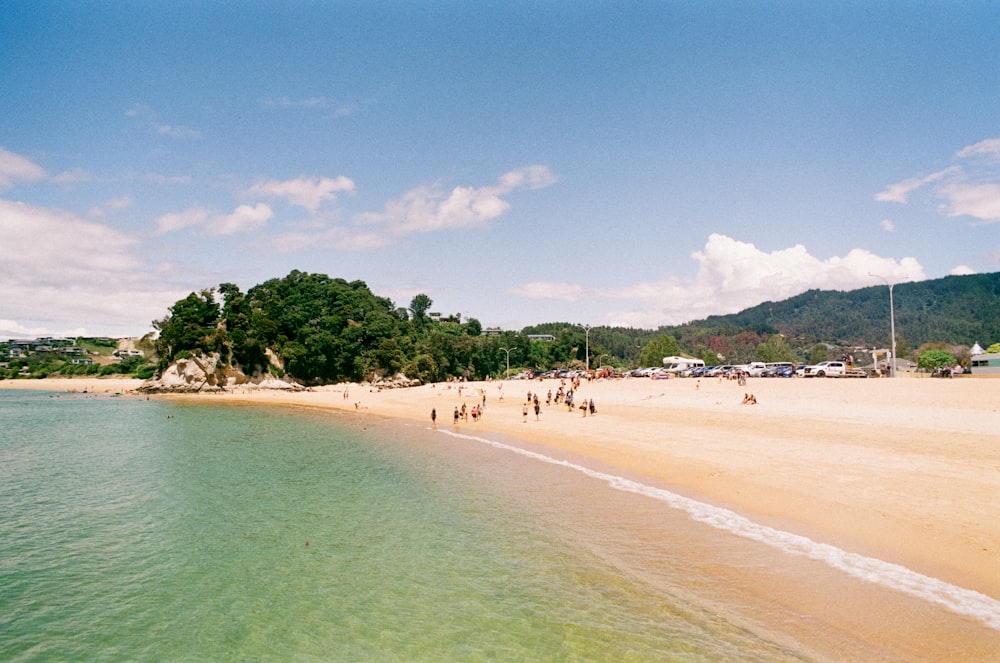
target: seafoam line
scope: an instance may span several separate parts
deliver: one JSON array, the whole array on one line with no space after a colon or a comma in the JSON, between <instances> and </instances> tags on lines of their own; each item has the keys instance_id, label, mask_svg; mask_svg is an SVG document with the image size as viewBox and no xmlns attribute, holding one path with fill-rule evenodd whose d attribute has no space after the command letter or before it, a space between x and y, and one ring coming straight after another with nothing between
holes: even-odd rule
<instances>
[{"instance_id":1,"label":"seafoam line","mask_svg":"<svg viewBox=\"0 0 1000 663\"><path fill-rule=\"evenodd\" d=\"M494 440L445 430L439 431L457 438L475 441L550 464L566 467L607 483L614 489L643 495L663 502L671 507L685 512L694 520L741 537L762 543L787 553L817 560L860 579L885 586L946 607L956 613L976 618L994 630L1000 631L1000 602L977 591L962 588L916 572L900 565L846 551L835 546L814 541L806 537L756 523L730 510L694 500L667 490L589 468Z\"/></svg>"}]
</instances>

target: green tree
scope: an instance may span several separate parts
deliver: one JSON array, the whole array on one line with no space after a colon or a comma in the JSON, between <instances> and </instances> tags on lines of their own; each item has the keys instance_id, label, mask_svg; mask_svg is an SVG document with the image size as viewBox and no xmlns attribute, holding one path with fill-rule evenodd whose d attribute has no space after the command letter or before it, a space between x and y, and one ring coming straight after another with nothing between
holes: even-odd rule
<instances>
[{"instance_id":1,"label":"green tree","mask_svg":"<svg viewBox=\"0 0 1000 663\"><path fill-rule=\"evenodd\" d=\"M663 357L672 356L676 356L680 354L680 349L676 339L673 335L667 334L663 334L656 337L644 346L640 354L639 361L640 365L645 366L663 366Z\"/></svg>"},{"instance_id":2,"label":"green tree","mask_svg":"<svg viewBox=\"0 0 1000 663\"><path fill-rule=\"evenodd\" d=\"M1000 353L1000 343L992 343L989 347L985 349L985 352L991 354Z\"/></svg>"},{"instance_id":3,"label":"green tree","mask_svg":"<svg viewBox=\"0 0 1000 663\"><path fill-rule=\"evenodd\" d=\"M423 323L427 313L433 304L431 298L425 294L421 293L414 296L411 301L409 308L415 322L419 324Z\"/></svg>"},{"instance_id":4,"label":"green tree","mask_svg":"<svg viewBox=\"0 0 1000 663\"><path fill-rule=\"evenodd\" d=\"M829 360L829 349L825 344L819 343L813 346L809 354L809 364L815 364Z\"/></svg>"},{"instance_id":5,"label":"green tree","mask_svg":"<svg viewBox=\"0 0 1000 663\"><path fill-rule=\"evenodd\" d=\"M789 362L795 360L795 353L792 347L788 343L784 336L780 334L773 334L768 339L757 346L757 357L759 361L768 362Z\"/></svg>"},{"instance_id":6,"label":"green tree","mask_svg":"<svg viewBox=\"0 0 1000 663\"><path fill-rule=\"evenodd\" d=\"M719 361L717 354L713 351L708 349L704 349L701 354L700 357L706 366L711 366L718 365Z\"/></svg>"},{"instance_id":7,"label":"green tree","mask_svg":"<svg viewBox=\"0 0 1000 663\"><path fill-rule=\"evenodd\" d=\"M153 326L160 332L155 345L161 368L165 367L179 352L210 352L217 349L216 325L219 319L219 307L215 300L213 289L206 289L197 294L193 292L170 307L170 315L161 320L154 321Z\"/></svg>"},{"instance_id":8,"label":"green tree","mask_svg":"<svg viewBox=\"0 0 1000 663\"><path fill-rule=\"evenodd\" d=\"M919 355L918 362L919 367L926 370L931 371L947 366L955 365L957 362L954 356L950 353L944 350L929 350Z\"/></svg>"},{"instance_id":9,"label":"green tree","mask_svg":"<svg viewBox=\"0 0 1000 663\"><path fill-rule=\"evenodd\" d=\"M471 336L477 337L481 335L482 331L482 326L479 320L475 318L470 318L465 322L466 333Z\"/></svg>"}]
</instances>

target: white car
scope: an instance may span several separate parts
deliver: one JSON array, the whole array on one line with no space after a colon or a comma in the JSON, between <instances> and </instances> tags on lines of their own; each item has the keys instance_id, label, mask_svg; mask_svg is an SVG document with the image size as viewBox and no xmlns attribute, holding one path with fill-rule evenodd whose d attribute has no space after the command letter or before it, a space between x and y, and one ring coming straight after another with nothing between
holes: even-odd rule
<instances>
[{"instance_id":1,"label":"white car","mask_svg":"<svg viewBox=\"0 0 1000 663\"><path fill-rule=\"evenodd\" d=\"M847 375L847 366L845 362L839 361L825 361L814 365L806 366L803 370L803 377L813 377L842 376Z\"/></svg>"}]
</instances>

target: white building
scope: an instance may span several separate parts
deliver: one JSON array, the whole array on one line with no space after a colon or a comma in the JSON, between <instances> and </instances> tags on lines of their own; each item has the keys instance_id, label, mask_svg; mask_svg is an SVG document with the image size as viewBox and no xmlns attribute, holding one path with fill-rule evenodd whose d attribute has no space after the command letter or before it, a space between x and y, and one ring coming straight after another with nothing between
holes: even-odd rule
<instances>
[{"instance_id":1,"label":"white building","mask_svg":"<svg viewBox=\"0 0 1000 663\"><path fill-rule=\"evenodd\" d=\"M971 374L975 375L1000 375L1000 353L984 353L973 356L970 361Z\"/></svg>"}]
</instances>

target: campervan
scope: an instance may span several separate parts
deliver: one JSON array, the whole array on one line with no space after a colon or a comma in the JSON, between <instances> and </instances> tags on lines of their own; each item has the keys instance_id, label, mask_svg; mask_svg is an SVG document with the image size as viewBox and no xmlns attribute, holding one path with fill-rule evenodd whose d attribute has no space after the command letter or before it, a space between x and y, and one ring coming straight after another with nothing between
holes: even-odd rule
<instances>
[{"instance_id":1,"label":"campervan","mask_svg":"<svg viewBox=\"0 0 1000 663\"><path fill-rule=\"evenodd\" d=\"M670 373L675 373L681 376L687 375L690 371L700 367L706 366L703 360L691 358L676 356L663 357L663 371Z\"/></svg>"}]
</instances>

